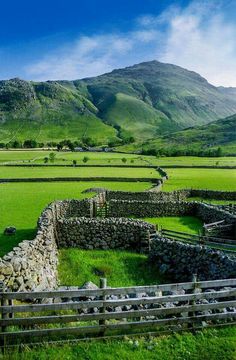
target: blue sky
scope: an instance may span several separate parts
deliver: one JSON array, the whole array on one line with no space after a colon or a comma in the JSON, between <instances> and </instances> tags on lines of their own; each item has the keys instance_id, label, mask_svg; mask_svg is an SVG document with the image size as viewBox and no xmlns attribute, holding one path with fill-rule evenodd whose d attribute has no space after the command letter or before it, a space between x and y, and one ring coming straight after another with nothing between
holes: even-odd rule
<instances>
[{"instance_id":1,"label":"blue sky","mask_svg":"<svg viewBox=\"0 0 236 360\"><path fill-rule=\"evenodd\" d=\"M236 21L234 17L236 10L236 0L195 0L191 1L145 0L120 0L115 2L111 0L83 0L44 0L38 1L20 0L9 0L1 4L0 39L0 79L18 77L40 81L50 79L74 79L97 75L118 68L153 59L176 64L198 72L212 83L217 85L236 86Z\"/></svg>"}]
</instances>

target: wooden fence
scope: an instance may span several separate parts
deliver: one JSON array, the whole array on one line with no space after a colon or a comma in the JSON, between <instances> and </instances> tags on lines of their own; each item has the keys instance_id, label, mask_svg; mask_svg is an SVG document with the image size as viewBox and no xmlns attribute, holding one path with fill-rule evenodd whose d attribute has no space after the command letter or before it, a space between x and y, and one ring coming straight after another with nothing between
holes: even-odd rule
<instances>
[{"instance_id":1,"label":"wooden fence","mask_svg":"<svg viewBox=\"0 0 236 360\"><path fill-rule=\"evenodd\" d=\"M192 234L176 231L166 229L162 229L159 231L161 236L164 237L175 240L180 241L186 242L191 244L195 244L204 245L220 250L223 250L227 252L236 252L236 240L228 239L221 238L217 237L198 235Z\"/></svg>"},{"instance_id":2,"label":"wooden fence","mask_svg":"<svg viewBox=\"0 0 236 360\"><path fill-rule=\"evenodd\" d=\"M0 338L2 344L7 345L22 343L33 343L37 342L94 337L102 337L106 336L145 332L168 332L214 326L220 326L236 323L236 279L232 279L209 281L197 281L196 276L193 282L171 284L114 288L106 288L106 279L101 279L100 289L65 290L37 292L8 292L2 287L0 292L1 304L0 308L1 316L0 325L1 329Z\"/></svg>"}]
</instances>

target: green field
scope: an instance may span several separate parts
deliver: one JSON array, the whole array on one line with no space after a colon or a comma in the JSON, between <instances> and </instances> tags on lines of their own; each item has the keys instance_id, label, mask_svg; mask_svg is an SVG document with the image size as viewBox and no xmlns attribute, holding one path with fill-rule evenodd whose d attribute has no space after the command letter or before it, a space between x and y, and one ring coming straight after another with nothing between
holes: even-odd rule
<instances>
[{"instance_id":1,"label":"green field","mask_svg":"<svg viewBox=\"0 0 236 360\"><path fill-rule=\"evenodd\" d=\"M118 165L120 164L129 166L138 165L157 165L162 166L164 165L171 166L175 165L182 166L236 166L236 157L195 157L191 156L169 157L159 157L134 154L106 152L60 152L54 151L56 156L55 160L53 164L72 164L72 160L76 160L78 164L84 164L82 160L85 156L89 158L87 165ZM42 164L44 162L44 158L47 157L52 150L0 150L0 164L3 163L16 162L29 164L29 162ZM122 158L126 158L127 162L126 163L122 162Z\"/></svg>"},{"instance_id":2,"label":"green field","mask_svg":"<svg viewBox=\"0 0 236 360\"><path fill-rule=\"evenodd\" d=\"M134 253L126 251L113 250L92 250L94 251L77 249L61 249L59 257L59 277L61 285L75 285L80 286L87 281L91 281L97 285L99 285L99 279L102 277L106 277L108 282L108 286L114 287L131 286L155 284L166 282L165 278L159 274L158 270L159 269L149 263L146 255Z\"/></svg>"},{"instance_id":3,"label":"green field","mask_svg":"<svg viewBox=\"0 0 236 360\"><path fill-rule=\"evenodd\" d=\"M181 156L177 157L160 157L157 159L158 163L160 166L167 165L174 166L172 165L185 166L236 166L236 157L202 157L184 156Z\"/></svg>"},{"instance_id":4,"label":"green field","mask_svg":"<svg viewBox=\"0 0 236 360\"><path fill-rule=\"evenodd\" d=\"M143 220L151 223L156 225L158 229L159 228L162 228L177 231L184 232L192 234L198 234L202 229L203 224L201 220L195 217L191 216L184 216L180 217L171 217L149 218L145 218L141 220Z\"/></svg>"},{"instance_id":5,"label":"green field","mask_svg":"<svg viewBox=\"0 0 236 360\"><path fill-rule=\"evenodd\" d=\"M97 167L85 167L81 168L77 167L46 167L48 168L40 167L8 167L2 166L0 169L0 178L32 178L65 177L110 177L145 178L160 178L160 174L155 169L141 168L127 168Z\"/></svg>"},{"instance_id":6,"label":"green field","mask_svg":"<svg viewBox=\"0 0 236 360\"><path fill-rule=\"evenodd\" d=\"M169 178L165 183L163 190L166 191L171 191L179 189L187 189L191 188L196 189L208 189L215 190L236 191L236 169L226 169L167 169L167 171Z\"/></svg>"},{"instance_id":7,"label":"green field","mask_svg":"<svg viewBox=\"0 0 236 360\"><path fill-rule=\"evenodd\" d=\"M37 220L42 210L51 202L55 200L71 199L72 198L81 199L92 195L91 193L87 194L82 194L82 191L91 187L104 187L112 190L135 191L143 191L149 188L151 184L143 182L132 183L126 182L123 183L115 182L51 182L49 183L16 183L0 184L0 257L9 251L21 241L27 239L32 239L35 235ZM16 235L12 236L4 236L3 232L6 226L16 226L17 230Z\"/></svg>"},{"instance_id":8,"label":"green field","mask_svg":"<svg viewBox=\"0 0 236 360\"><path fill-rule=\"evenodd\" d=\"M175 334L167 336L154 337L150 336L135 338L125 336L123 339L96 340L80 342L76 344L67 344L60 346L49 344L44 344L43 347L37 347L32 349L27 346L21 348L20 350L7 351L4 356L4 360L46 360L50 359L57 360L65 359L72 360L168 360L234 360L236 357L236 327L230 327L219 329L206 329L202 331L198 331L193 334L189 333Z\"/></svg>"},{"instance_id":9,"label":"green field","mask_svg":"<svg viewBox=\"0 0 236 360\"><path fill-rule=\"evenodd\" d=\"M122 158L126 158L128 164L147 165L147 162L144 160L156 160L156 157L150 157L131 154L116 153L96 152L59 152L52 150L0 150L0 163L17 162L21 163L22 162L28 163L29 161L35 163L43 163L44 158L48 156L53 151L56 155L54 163L55 164L73 163L71 161L75 160L82 164L84 163L82 161L85 156L89 158L88 164L118 164L126 165L122 162ZM130 163L132 159L135 163Z\"/></svg>"}]
</instances>

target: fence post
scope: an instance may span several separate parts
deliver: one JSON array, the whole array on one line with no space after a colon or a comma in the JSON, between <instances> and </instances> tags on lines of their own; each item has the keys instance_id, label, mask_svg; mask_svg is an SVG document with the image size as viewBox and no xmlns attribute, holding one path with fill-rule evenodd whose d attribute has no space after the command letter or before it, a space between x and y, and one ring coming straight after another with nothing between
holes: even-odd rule
<instances>
[{"instance_id":1,"label":"fence post","mask_svg":"<svg viewBox=\"0 0 236 360\"><path fill-rule=\"evenodd\" d=\"M4 292L6 292L6 287L3 281L1 281L0 284L1 301L1 306L6 306L7 304L7 300L4 296ZM1 310L2 319L6 319L8 318L8 314L2 311ZM6 326L2 326L1 329L2 332L5 332L6 330Z\"/></svg>"},{"instance_id":2,"label":"fence post","mask_svg":"<svg viewBox=\"0 0 236 360\"><path fill-rule=\"evenodd\" d=\"M192 280L193 284L193 294L197 293L199 292L197 286L197 274L193 274ZM195 313L191 311L192 312L189 312L188 316L191 317L192 317L196 314ZM189 301L189 305L195 305L195 301L194 300L190 300L192 301ZM193 325L189 323L188 326L190 328L194 327L193 326Z\"/></svg>"},{"instance_id":3,"label":"fence post","mask_svg":"<svg viewBox=\"0 0 236 360\"><path fill-rule=\"evenodd\" d=\"M100 289L106 289L107 285L107 279L105 278L100 278ZM106 307L104 303L102 307L100 307L100 312L101 314L105 313ZM105 302L106 300L106 295L104 294L100 297L100 301L101 300ZM99 320L99 325L105 325L105 320Z\"/></svg>"}]
</instances>

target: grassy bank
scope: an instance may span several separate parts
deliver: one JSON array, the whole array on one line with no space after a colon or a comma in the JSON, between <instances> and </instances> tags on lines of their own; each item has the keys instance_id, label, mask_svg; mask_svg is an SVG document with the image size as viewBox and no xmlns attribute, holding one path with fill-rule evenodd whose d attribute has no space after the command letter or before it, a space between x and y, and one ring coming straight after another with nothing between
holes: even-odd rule
<instances>
[{"instance_id":1,"label":"grassy bank","mask_svg":"<svg viewBox=\"0 0 236 360\"><path fill-rule=\"evenodd\" d=\"M26 346L22 352L9 352L5 354L4 359L9 360L45 360L49 359L56 360L66 359L75 360L115 360L119 359L126 360L203 360L231 360L236 359L236 327L227 327L223 329L211 329L202 331L195 334L187 333L158 337L146 337L134 339L126 337L122 340L117 339L104 341L93 341L81 342L77 344L60 346L52 345L46 345L31 350Z\"/></svg>"}]
</instances>

